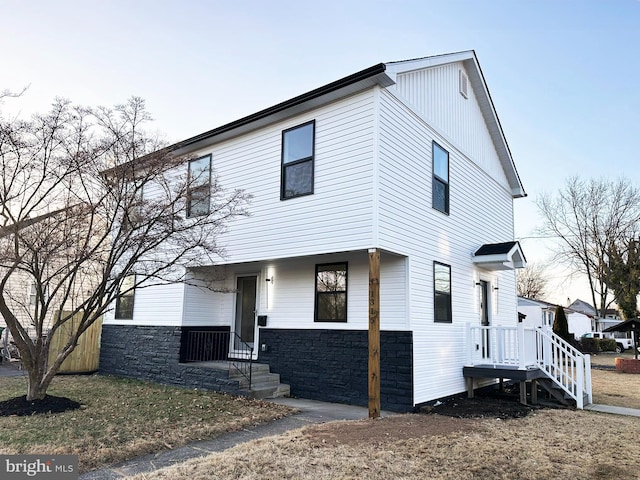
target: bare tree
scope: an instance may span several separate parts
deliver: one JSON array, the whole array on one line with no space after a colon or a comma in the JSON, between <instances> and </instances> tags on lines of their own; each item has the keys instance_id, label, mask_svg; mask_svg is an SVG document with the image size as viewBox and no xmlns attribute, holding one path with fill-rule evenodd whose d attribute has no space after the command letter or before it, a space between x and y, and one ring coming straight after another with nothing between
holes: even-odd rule
<instances>
[{"instance_id":1,"label":"bare tree","mask_svg":"<svg viewBox=\"0 0 640 480\"><path fill-rule=\"evenodd\" d=\"M159 283L184 281L187 267L214 263L224 252L215 240L233 218L246 214L248 196L240 190L225 192L214 175L187 175L187 161L146 133L144 127L150 119L142 99L134 98L112 109L76 107L66 100L57 100L49 112L26 121L0 115L0 311L19 351L28 374L27 400L43 399L56 372L76 346L79 338L94 322L117 303L125 300L135 289ZM57 330L73 321L73 328L65 329L66 344L50 358L51 339ZM28 293L24 286L26 281L32 286Z\"/></svg>"},{"instance_id":2,"label":"bare tree","mask_svg":"<svg viewBox=\"0 0 640 480\"><path fill-rule=\"evenodd\" d=\"M533 299L542 299L547 295L548 281L547 275L542 265L533 263L528 263L526 269L519 269L517 272L517 290L518 296Z\"/></svg>"},{"instance_id":3,"label":"bare tree","mask_svg":"<svg viewBox=\"0 0 640 480\"><path fill-rule=\"evenodd\" d=\"M569 180L556 196L544 195L536 202L545 220L543 232L558 238L558 249L555 256L555 261L567 264L573 271L586 276L590 287L594 307L601 317L605 317L605 311L614 300L606 280L609 261L609 254L615 246L637 236L640 223L640 190L625 179L609 181L603 179L586 181L574 177Z\"/></svg>"}]
</instances>

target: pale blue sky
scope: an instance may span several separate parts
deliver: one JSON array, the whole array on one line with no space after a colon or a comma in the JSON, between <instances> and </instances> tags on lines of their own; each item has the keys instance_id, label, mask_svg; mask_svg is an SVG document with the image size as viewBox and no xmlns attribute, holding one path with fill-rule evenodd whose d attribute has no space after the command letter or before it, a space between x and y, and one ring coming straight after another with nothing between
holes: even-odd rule
<instances>
[{"instance_id":1,"label":"pale blue sky","mask_svg":"<svg viewBox=\"0 0 640 480\"><path fill-rule=\"evenodd\" d=\"M518 169L529 198L516 201L516 238L529 237L538 220L534 201L542 191L556 191L568 176L628 178L640 185L638 146L640 139L640 61L640 2L636 0L474 0L266 1L130 1L0 0L0 89L31 86L21 103L24 113L45 109L56 95L67 97L78 103L112 105L136 94L145 98L156 121L154 126L172 141L190 137L378 63L470 49L476 51ZM547 300L564 303L567 297L589 299L578 283L561 282L562 274L553 273L555 294ZM547 241L524 239L523 243L528 260L540 261L548 257Z\"/></svg>"}]
</instances>

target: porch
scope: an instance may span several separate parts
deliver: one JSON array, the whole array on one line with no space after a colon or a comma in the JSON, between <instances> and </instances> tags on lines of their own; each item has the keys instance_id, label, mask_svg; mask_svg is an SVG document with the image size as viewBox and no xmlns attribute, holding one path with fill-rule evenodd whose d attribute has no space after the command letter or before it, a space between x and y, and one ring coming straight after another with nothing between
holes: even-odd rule
<instances>
[{"instance_id":1,"label":"porch","mask_svg":"<svg viewBox=\"0 0 640 480\"><path fill-rule=\"evenodd\" d=\"M539 328L527 327L520 323L516 326L485 326L467 325L466 342L467 361L463 369L468 395L472 398L476 380L481 379L496 379L501 382L506 379L520 382L520 399L522 403L527 403L527 386L530 385L532 403L537 402L538 387L542 387L553 397L565 404L572 404L581 409L592 402L590 356L581 353L552 332L548 326Z\"/></svg>"},{"instance_id":2,"label":"porch","mask_svg":"<svg viewBox=\"0 0 640 480\"><path fill-rule=\"evenodd\" d=\"M181 341L180 363L215 372L213 376L223 376L233 382L237 382L238 392L253 398L275 398L289 395L290 391L289 385L280 383L280 374L271 373L269 365L255 362L254 348L252 343L246 342L236 333L227 328L208 329L200 327L183 329Z\"/></svg>"}]
</instances>

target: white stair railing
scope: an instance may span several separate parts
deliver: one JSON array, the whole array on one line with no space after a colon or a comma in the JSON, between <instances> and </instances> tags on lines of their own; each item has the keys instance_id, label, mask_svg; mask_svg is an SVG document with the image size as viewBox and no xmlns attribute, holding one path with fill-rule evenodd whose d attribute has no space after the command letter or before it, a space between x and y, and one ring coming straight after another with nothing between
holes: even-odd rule
<instances>
[{"instance_id":1,"label":"white stair railing","mask_svg":"<svg viewBox=\"0 0 640 480\"><path fill-rule=\"evenodd\" d=\"M526 327L520 322L517 326L483 326L467 324L467 364L471 366L476 365L522 369L539 368L553 382L569 396L575 400L577 408L583 409L586 397L587 404L592 402L590 355L584 355L550 330L548 326L540 328Z\"/></svg>"},{"instance_id":2,"label":"white stair railing","mask_svg":"<svg viewBox=\"0 0 640 480\"><path fill-rule=\"evenodd\" d=\"M550 330L548 326L536 329L538 339L536 356L539 368L560 388L576 401L576 407L583 410L586 395L588 404L592 402L591 374L590 356L583 354Z\"/></svg>"}]
</instances>

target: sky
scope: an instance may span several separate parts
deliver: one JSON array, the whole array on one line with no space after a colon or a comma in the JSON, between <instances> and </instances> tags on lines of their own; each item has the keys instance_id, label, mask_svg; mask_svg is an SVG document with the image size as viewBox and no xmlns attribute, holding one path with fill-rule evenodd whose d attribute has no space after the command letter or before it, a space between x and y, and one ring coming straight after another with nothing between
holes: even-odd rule
<instances>
[{"instance_id":1,"label":"sky","mask_svg":"<svg viewBox=\"0 0 640 480\"><path fill-rule=\"evenodd\" d=\"M378 63L475 49L515 162L528 197L515 200L515 238L520 240L529 263L548 263L556 247L552 239L540 238L538 230L542 223L535 203L541 194L557 192L569 177L618 179L623 176L640 186L640 92L639 86L640 0L417 0L267 1L125 0L91 1L0 0L0 90L30 87L20 101L8 100L3 107L18 110L24 115L46 110L56 96L87 105L116 105L135 95L143 97L155 120L153 127L171 143L207 131ZM563 304L578 297L590 300L584 281L555 264L547 267L551 292L545 300Z\"/></svg>"}]
</instances>

